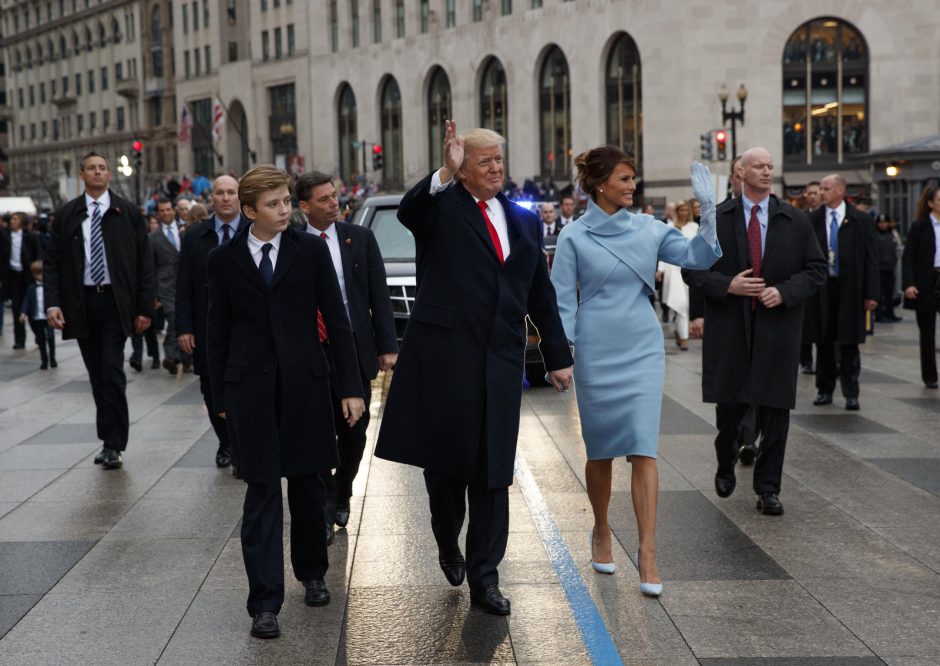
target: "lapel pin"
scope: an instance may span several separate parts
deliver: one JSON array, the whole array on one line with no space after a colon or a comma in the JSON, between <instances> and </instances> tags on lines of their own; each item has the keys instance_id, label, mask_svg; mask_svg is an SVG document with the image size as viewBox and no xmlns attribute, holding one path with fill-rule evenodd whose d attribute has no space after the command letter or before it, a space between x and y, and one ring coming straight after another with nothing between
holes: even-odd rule
<instances>
[{"instance_id":1,"label":"lapel pin","mask_svg":"<svg viewBox=\"0 0 940 666\"><path fill-rule=\"evenodd\" d=\"M347 245L351 245L352 243L352 242L351 238L347 238L345 242L346 242Z\"/></svg>"}]
</instances>

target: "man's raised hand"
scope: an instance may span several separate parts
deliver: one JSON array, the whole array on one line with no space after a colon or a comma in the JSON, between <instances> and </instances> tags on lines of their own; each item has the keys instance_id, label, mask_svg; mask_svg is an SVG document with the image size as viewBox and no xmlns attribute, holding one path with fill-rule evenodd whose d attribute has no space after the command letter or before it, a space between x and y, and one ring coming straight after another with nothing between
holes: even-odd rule
<instances>
[{"instance_id":1,"label":"man's raised hand","mask_svg":"<svg viewBox=\"0 0 940 666\"><path fill-rule=\"evenodd\" d=\"M444 149L445 159L445 163L440 172L441 183L447 183L452 179L463 164L464 156L464 139L457 134L456 122L452 120L445 120L445 127Z\"/></svg>"}]
</instances>

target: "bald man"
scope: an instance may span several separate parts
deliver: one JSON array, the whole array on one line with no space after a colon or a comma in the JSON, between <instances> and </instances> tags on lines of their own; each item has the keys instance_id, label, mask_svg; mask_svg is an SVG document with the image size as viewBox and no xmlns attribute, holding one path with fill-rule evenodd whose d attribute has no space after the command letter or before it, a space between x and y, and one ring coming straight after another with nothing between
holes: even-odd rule
<instances>
[{"instance_id":1,"label":"bald man","mask_svg":"<svg viewBox=\"0 0 940 666\"><path fill-rule=\"evenodd\" d=\"M200 378L200 387L208 412L211 424L218 438L216 465L222 469L233 463L225 421L217 413L222 410L213 408L210 388L206 337L208 316L208 254L212 249L234 237L242 225L239 209L238 181L230 176L220 176L212 184L211 197L214 213L211 217L190 227L182 237L177 279L176 330L180 349L185 353L193 355L194 371Z\"/></svg>"}]
</instances>

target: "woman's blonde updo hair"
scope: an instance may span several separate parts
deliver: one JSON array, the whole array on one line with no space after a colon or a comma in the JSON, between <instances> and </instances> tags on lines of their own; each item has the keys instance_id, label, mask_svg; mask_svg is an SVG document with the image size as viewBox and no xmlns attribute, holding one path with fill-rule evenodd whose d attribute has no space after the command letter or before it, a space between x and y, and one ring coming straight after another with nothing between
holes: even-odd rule
<instances>
[{"instance_id":1,"label":"woman's blonde updo hair","mask_svg":"<svg viewBox=\"0 0 940 666\"><path fill-rule=\"evenodd\" d=\"M610 145L605 145L591 149L580 154L575 158L574 163L578 170L577 180L582 190L591 196L596 203L598 187L606 181L619 164L625 164L632 168L636 174L637 170L635 163L631 157L618 147Z\"/></svg>"}]
</instances>

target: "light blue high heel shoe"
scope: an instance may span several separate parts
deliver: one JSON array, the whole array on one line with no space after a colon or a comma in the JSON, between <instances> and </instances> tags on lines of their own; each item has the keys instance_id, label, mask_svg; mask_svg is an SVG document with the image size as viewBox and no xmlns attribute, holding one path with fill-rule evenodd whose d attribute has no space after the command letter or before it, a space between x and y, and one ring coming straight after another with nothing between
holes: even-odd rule
<instances>
[{"instance_id":1,"label":"light blue high heel shoe","mask_svg":"<svg viewBox=\"0 0 940 666\"><path fill-rule=\"evenodd\" d=\"M600 573L607 574L611 574L615 573L616 569L615 563L598 563L593 560L593 529L592 529L589 536L589 540L591 556L591 565L594 570Z\"/></svg>"},{"instance_id":2,"label":"light blue high heel shoe","mask_svg":"<svg viewBox=\"0 0 940 666\"><path fill-rule=\"evenodd\" d=\"M640 586L641 594L652 597L659 597L663 591L663 583L645 583L641 581ZM634 559L636 563L638 571L639 573L639 561L638 550L636 550Z\"/></svg>"}]
</instances>

